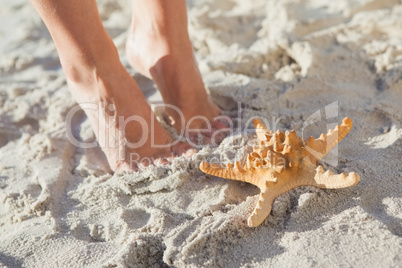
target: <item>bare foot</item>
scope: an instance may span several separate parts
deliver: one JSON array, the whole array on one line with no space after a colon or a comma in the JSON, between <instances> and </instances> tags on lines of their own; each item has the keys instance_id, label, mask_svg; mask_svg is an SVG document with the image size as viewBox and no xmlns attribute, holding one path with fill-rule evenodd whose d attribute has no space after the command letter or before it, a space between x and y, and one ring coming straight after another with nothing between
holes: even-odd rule
<instances>
[{"instance_id":1,"label":"bare foot","mask_svg":"<svg viewBox=\"0 0 402 268\"><path fill-rule=\"evenodd\" d=\"M90 120L99 144L104 152L113 171L129 171L138 169L142 165L169 163L173 156L192 153L189 145L181 142L174 143L168 132L159 125L145 98L135 82L121 64L114 47L111 43L111 49L103 49L108 61L103 61L102 57L98 57L94 67L83 62L64 62L63 66L66 71L67 78L70 90L76 100L83 108ZM78 63L78 67L73 66Z\"/></svg>"},{"instance_id":2,"label":"bare foot","mask_svg":"<svg viewBox=\"0 0 402 268\"><path fill-rule=\"evenodd\" d=\"M142 164L165 163L174 155L180 155L190 147L188 144L174 142L166 131L156 122L155 117L134 80L129 75L120 62L117 50L103 26L94 0L88 1L73 0L65 1L41 0L31 0L32 3L44 21L54 42L71 91L76 101L83 107L91 122L99 143L105 153L111 168L115 171L124 170L134 170ZM139 1L144 4L145 10L149 10L146 5L152 6L154 3L146 1Z\"/></svg>"},{"instance_id":3,"label":"bare foot","mask_svg":"<svg viewBox=\"0 0 402 268\"><path fill-rule=\"evenodd\" d=\"M152 78L158 87L165 103L176 107L182 114L166 106L166 111L174 122L174 126L179 134L187 127L186 132L193 141L198 132L204 136L204 142L219 143L224 137L222 129L228 126L215 118L221 114L220 109L211 101L206 91L194 57L191 43L187 31L186 16L176 15L177 21L171 22L153 18L158 13L154 11L150 14L144 14L140 3L136 3L132 22L128 39L126 45L126 53L131 66L147 77ZM201 129L198 131L190 131L190 129ZM176 8L176 12L180 12L180 8ZM153 25L151 29L145 25ZM169 7L164 7L166 12ZM207 130L209 124L211 129Z\"/></svg>"}]
</instances>

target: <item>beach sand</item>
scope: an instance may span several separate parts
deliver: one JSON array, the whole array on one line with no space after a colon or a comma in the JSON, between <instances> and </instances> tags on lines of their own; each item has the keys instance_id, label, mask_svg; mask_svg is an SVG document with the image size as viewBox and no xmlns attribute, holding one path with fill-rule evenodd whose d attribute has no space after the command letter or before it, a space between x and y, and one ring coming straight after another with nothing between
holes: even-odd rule
<instances>
[{"instance_id":1,"label":"beach sand","mask_svg":"<svg viewBox=\"0 0 402 268\"><path fill-rule=\"evenodd\" d=\"M189 160L178 157L170 167L151 167L144 171L131 174L109 174L100 148L80 149L67 140L65 118L76 104L69 93L54 45L41 19L27 0L0 0L0 266L15 267L324 267L402 267L402 36L402 1L382 0L299 1L295 0L274 1L256 0L189 1L189 30L201 73L213 99L229 116L236 118L237 129L216 148L207 146ZM327 159L321 162L324 167L338 173L357 172L362 177L358 185L344 189L330 190L307 187L296 188L278 197L268 218L258 228L249 228L245 222L257 202L259 191L255 186L203 174L198 167L201 161L231 162L242 157L253 137L252 130L246 123L253 115L267 119L271 128L286 130L295 129L298 135L317 137L347 116L355 122L352 130ZM99 0L99 8L105 27L114 40L123 62L150 100L158 102L158 96L152 82L131 70L123 53L130 17L129 1ZM96 139L82 111L78 111L72 121L74 134L80 141L91 142ZM309 125L313 114L316 122Z\"/></svg>"}]
</instances>

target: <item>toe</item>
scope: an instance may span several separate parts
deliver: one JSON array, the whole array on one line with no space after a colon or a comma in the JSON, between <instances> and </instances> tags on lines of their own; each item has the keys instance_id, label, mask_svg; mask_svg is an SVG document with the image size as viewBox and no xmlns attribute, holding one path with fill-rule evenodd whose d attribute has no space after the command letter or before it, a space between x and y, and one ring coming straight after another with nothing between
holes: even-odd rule
<instances>
[{"instance_id":1,"label":"toe","mask_svg":"<svg viewBox=\"0 0 402 268\"><path fill-rule=\"evenodd\" d=\"M201 149L206 145L211 144L216 145L214 144L213 144L211 139L210 137L214 133L210 132L191 132L186 135L187 137L187 141L190 145L194 147L194 148Z\"/></svg>"},{"instance_id":2,"label":"toe","mask_svg":"<svg viewBox=\"0 0 402 268\"><path fill-rule=\"evenodd\" d=\"M229 121L219 119L214 121L211 123L212 128L210 132L201 133L210 139L210 144L215 145L219 145L223 140L225 138L230 134L230 126Z\"/></svg>"},{"instance_id":3,"label":"toe","mask_svg":"<svg viewBox=\"0 0 402 268\"><path fill-rule=\"evenodd\" d=\"M231 119L219 119L212 122L212 127L213 127L217 129L225 129L230 128L230 122L229 120Z\"/></svg>"},{"instance_id":4,"label":"toe","mask_svg":"<svg viewBox=\"0 0 402 268\"><path fill-rule=\"evenodd\" d=\"M156 166L165 166L171 164L173 160L173 157L164 157L162 158L158 158L153 161L153 164Z\"/></svg>"},{"instance_id":5,"label":"toe","mask_svg":"<svg viewBox=\"0 0 402 268\"><path fill-rule=\"evenodd\" d=\"M189 158L190 157L195 153L198 151L188 143L184 142L180 142L172 147L172 153L177 156L185 156Z\"/></svg>"},{"instance_id":6,"label":"toe","mask_svg":"<svg viewBox=\"0 0 402 268\"><path fill-rule=\"evenodd\" d=\"M130 164L126 162L122 162L118 164L114 170L115 173L126 172L134 172L138 170L138 166L134 163Z\"/></svg>"}]
</instances>

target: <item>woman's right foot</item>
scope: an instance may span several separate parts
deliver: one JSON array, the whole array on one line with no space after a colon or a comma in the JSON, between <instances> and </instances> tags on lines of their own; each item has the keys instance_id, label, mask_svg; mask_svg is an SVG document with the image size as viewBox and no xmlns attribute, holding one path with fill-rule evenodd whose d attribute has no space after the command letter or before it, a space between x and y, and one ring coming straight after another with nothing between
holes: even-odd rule
<instances>
[{"instance_id":1,"label":"woman's right foot","mask_svg":"<svg viewBox=\"0 0 402 268\"><path fill-rule=\"evenodd\" d=\"M110 42L109 49L105 48L103 52L109 58L103 62L102 57L98 57L95 66L81 62L62 61L67 77L69 87L75 99L82 107L87 106L84 110L90 120L99 144L104 152L113 171L129 171L136 170L142 165L166 163L174 156L185 154L190 155L195 152L188 144L180 142L174 143L168 132L160 126L142 93L135 82L125 69L120 62L114 45Z\"/></svg>"}]
</instances>

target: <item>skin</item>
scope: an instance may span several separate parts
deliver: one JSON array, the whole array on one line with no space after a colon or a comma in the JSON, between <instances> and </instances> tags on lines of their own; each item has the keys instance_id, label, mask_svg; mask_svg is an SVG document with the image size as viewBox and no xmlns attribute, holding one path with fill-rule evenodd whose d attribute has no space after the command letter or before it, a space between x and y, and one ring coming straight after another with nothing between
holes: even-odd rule
<instances>
[{"instance_id":1,"label":"skin","mask_svg":"<svg viewBox=\"0 0 402 268\"><path fill-rule=\"evenodd\" d=\"M190 154L195 153L187 143L180 142L175 144L167 131L158 124L153 113L139 87L120 62L117 50L102 24L97 8L95 0L30 0L42 18L48 29L55 44L71 92L77 103L97 103L97 109L84 109L91 123L100 145L105 153L112 170L135 170L143 158L143 165L169 162L174 155ZM221 112L209 99L197 67L187 29L187 16L185 0L132 0L133 15L126 47L126 53L130 63L134 68L155 81L166 104L175 105L184 115L184 125L178 114L171 109L166 110L179 134L186 125L192 128L204 128L210 124L209 130L202 132L207 142L215 131L227 126L214 118ZM203 119L190 120L195 116L202 116ZM194 138L194 132L191 132L190 138ZM153 131L149 128L153 122ZM156 144L161 146L151 146Z\"/></svg>"}]
</instances>

